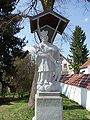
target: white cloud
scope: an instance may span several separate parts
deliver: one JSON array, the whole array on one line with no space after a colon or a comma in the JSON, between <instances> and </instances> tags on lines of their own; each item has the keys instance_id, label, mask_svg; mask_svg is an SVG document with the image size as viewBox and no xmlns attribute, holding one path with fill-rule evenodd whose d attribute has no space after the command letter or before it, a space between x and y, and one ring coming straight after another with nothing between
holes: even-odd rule
<instances>
[{"instance_id":1,"label":"white cloud","mask_svg":"<svg viewBox=\"0 0 90 120\"><path fill-rule=\"evenodd\" d=\"M26 50L30 51L30 47L26 46L22 49L25 50L26 52Z\"/></svg>"},{"instance_id":2,"label":"white cloud","mask_svg":"<svg viewBox=\"0 0 90 120\"><path fill-rule=\"evenodd\" d=\"M88 20L88 18L85 18L84 21L87 22Z\"/></svg>"},{"instance_id":3,"label":"white cloud","mask_svg":"<svg viewBox=\"0 0 90 120\"><path fill-rule=\"evenodd\" d=\"M32 54L36 53L35 52L35 48L34 47L30 47L26 46L22 49L26 51L27 50Z\"/></svg>"}]
</instances>

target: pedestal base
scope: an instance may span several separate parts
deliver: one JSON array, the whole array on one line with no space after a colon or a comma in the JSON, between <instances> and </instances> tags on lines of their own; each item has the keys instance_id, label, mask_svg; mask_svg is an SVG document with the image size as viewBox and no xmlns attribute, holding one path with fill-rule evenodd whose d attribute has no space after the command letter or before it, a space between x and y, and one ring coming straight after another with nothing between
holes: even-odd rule
<instances>
[{"instance_id":1,"label":"pedestal base","mask_svg":"<svg viewBox=\"0 0 90 120\"><path fill-rule=\"evenodd\" d=\"M62 98L60 97L60 93L58 92L40 92L36 94L35 97L35 118L34 116L32 120L63 120L63 111Z\"/></svg>"}]
</instances>

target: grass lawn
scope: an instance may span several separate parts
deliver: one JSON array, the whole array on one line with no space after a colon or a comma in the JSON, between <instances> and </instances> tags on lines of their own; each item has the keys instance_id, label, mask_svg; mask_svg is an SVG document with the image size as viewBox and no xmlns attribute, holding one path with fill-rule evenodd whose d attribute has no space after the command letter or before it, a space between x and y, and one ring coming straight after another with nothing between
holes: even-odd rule
<instances>
[{"instance_id":1,"label":"grass lawn","mask_svg":"<svg viewBox=\"0 0 90 120\"><path fill-rule=\"evenodd\" d=\"M16 100L9 102L5 103L4 101L4 103L0 105L0 120L32 120L32 118L34 115L34 111L29 110L27 106L27 101L28 101L26 97L25 99L21 100ZM80 106L76 103L63 96L63 102L64 116L64 120L90 120L90 112L87 111L87 110Z\"/></svg>"},{"instance_id":2,"label":"grass lawn","mask_svg":"<svg viewBox=\"0 0 90 120\"><path fill-rule=\"evenodd\" d=\"M63 102L64 116L64 120L90 120L90 112L86 110L86 109L74 102L70 100L64 96L63 97Z\"/></svg>"}]
</instances>

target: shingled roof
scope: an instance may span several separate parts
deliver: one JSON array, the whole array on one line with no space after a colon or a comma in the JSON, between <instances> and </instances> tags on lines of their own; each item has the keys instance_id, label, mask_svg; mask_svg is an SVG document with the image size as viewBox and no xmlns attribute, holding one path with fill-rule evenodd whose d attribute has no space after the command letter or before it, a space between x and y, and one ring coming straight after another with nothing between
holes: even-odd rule
<instances>
[{"instance_id":1,"label":"shingled roof","mask_svg":"<svg viewBox=\"0 0 90 120\"><path fill-rule=\"evenodd\" d=\"M90 74L73 74L75 75L67 76L62 76L60 82L61 82L72 85L85 88L90 89Z\"/></svg>"},{"instance_id":2,"label":"shingled roof","mask_svg":"<svg viewBox=\"0 0 90 120\"><path fill-rule=\"evenodd\" d=\"M88 59L80 68L80 69L87 68L90 64L90 58L88 58Z\"/></svg>"}]
</instances>

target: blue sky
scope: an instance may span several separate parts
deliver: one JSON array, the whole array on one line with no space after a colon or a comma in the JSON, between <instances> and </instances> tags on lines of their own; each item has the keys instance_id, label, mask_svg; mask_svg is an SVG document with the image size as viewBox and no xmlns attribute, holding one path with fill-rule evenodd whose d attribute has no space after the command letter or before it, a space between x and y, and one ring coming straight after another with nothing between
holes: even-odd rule
<instances>
[{"instance_id":1,"label":"blue sky","mask_svg":"<svg viewBox=\"0 0 90 120\"><path fill-rule=\"evenodd\" d=\"M72 2L66 4L64 7L65 9L66 7L65 12L65 13L63 12L62 16L63 14L63 16L68 18L70 21L67 28L66 27L65 32L69 34L71 37L72 33L73 32L70 32L74 30L76 25L79 25L84 31L86 35L86 39L85 43L87 44L87 48L89 51L90 53L90 40L89 42L90 36L90 13L89 9L88 11L86 10L84 5L85 5L82 1L82 4L79 3L79 4L74 1L75 2L70 3ZM26 36L26 40L28 40L28 44L26 45L25 49L29 49L32 46L36 44L34 37L33 33L32 35L30 29L30 24L27 18L26 20L25 20L22 22L22 26L24 26L24 29L17 35L21 37L22 37ZM68 41L61 41L61 37L59 34L56 38L54 43L60 48L64 56L67 57L68 54L70 54L69 52L70 48L69 43ZM24 0L23 1L22 3L22 0L21 1L21 2L17 8L17 9L24 8L24 4L22 4L26 1ZM90 6L88 3L88 8L90 8Z\"/></svg>"}]
</instances>

